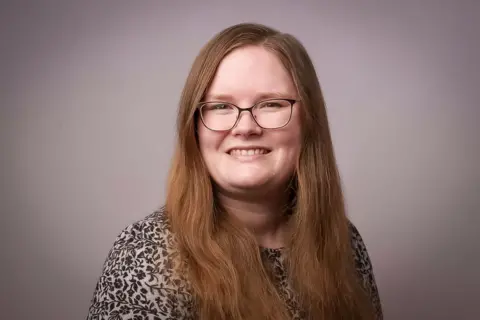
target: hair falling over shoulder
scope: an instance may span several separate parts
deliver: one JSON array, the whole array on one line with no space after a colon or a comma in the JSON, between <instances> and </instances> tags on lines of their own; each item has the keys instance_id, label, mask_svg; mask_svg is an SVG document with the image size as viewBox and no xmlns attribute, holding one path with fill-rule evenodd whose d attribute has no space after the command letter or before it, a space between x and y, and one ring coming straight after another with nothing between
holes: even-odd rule
<instances>
[{"instance_id":1,"label":"hair falling over shoulder","mask_svg":"<svg viewBox=\"0 0 480 320\"><path fill-rule=\"evenodd\" d=\"M212 183L199 151L196 135L196 106L206 92L222 59L235 48L250 45L259 45L275 53L292 76L302 102L303 109L302 116L303 144L296 171L295 182L295 202L292 206L291 224L291 236L288 243L286 260L289 279L305 312L306 319L373 319L373 310L355 274L348 227L348 220L345 213L340 180L333 149L324 101L313 64L302 44L294 37L262 25L245 23L230 27L219 33L204 46L194 62L182 93L177 121L177 145L169 175L166 200L166 209L182 260L178 271L185 274L195 297L199 319L287 319L291 317L272 280L271 272L263 264L259 248L251 234L227 216L215 197Z\"/></svg>"}]
</instances>

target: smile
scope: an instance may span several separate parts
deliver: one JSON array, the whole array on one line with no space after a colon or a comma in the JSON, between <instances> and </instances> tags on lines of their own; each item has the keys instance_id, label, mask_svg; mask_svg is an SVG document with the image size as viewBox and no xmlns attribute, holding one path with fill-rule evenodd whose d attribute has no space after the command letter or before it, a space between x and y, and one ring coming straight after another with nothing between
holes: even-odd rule
<instances>
[{"instance_id":1,"label":"smile","mask_svg":"<svg viewBox=\"0 0 480 320\"><path fill-rule=\"evenodd\" d=\"M269 153L270 151L266 149L261 149L257 148L255 149L234 149L230 150L229 154L233 156L248 156L261 155Z\"/></svg>"}]
</instances>

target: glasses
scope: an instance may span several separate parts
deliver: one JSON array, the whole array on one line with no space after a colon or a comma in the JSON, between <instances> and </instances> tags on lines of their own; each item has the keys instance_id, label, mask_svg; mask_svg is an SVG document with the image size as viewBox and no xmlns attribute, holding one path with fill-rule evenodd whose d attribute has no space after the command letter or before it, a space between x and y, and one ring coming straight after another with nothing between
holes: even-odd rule
<instances>
[{"instance_id":1,"label":"glasses","mask_svg":"<svg viewBox=\"0 0 480 320\"><path fill-rule=\"evenodd\" d=\"M277 129L286 126L289 122L291 118L293 106L297 101L293 99L269 99L258 102L250 108L243 109L231 103L223 102L201 102L198 106L199 113L204 126L213 131L226 131L235 127L238 123L241 112L249 112L258 126L265 129Z\"/></svg>"}]
</instances>

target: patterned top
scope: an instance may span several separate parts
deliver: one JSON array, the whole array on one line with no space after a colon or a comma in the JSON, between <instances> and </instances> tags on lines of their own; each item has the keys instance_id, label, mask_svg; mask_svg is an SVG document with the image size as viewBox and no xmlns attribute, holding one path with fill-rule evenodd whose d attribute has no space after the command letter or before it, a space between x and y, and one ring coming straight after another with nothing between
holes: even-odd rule
<instances>
[{"instance_id":1,"label":"patterned top","mask_svg":"<svg viewBox=\"0 0 480 320\"><path fill-rule=\"evenodd\" d=\"M195 314L193 298L185 281L172 271L173 258L168 249L173 245L173 236L169 229L167 218L162 211L157 211L143 219L125 228L116 240L105 261L102 274L98 280L88 313L87 320L101 319L106 320L124 320L128 319L141 320L185 320L195 319ZM369 256L365 245L357 229L351 224L352 245L357 270L364 286L370 294L377 313L377 319L383 319L379 296ZM266 261L272 265L281 295L285 298L287 306L293 315L292 319L297 320L303 319L288 283L283 263L283 257L281 249L269 249L263 248L262 253Z\"/></svg>"}]
</instances>

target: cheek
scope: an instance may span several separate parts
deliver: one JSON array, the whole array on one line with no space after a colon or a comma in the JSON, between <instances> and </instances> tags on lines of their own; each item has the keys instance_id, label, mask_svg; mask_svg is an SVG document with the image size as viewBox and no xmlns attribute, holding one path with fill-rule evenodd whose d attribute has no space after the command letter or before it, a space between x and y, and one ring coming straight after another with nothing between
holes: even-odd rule
<instances>
[{"instance_id":1,"label":"cheek","mask_svg":"<svg viewBox=\"0 0 480 320\"><path fill-rule=\"evenodd\" d=\"M297 117L293 119L288 128L288 132L285 132L284 140L284 144L287 148L291 150L291 153L296 154L298 154L300 150L301 146L302 136L302 132L299 119Z\"/></svg>"},{"instance_id":2,"label":"cheek","mask_svg":"<svg viewBox=\"0 0 480 320\"><path fill-rule=\"evenodd\" d=\"M296 111L293 115L291 131L292 131L290 137L291 137L291 141L290 141L292 148L294 151L296 158L298 158L300 154L301 147L303 134L302 129L300 115L297 109Z\"/></svg>"},{"instance_id":3,"label":"cheek","mask_svg":"<svg viewBox=\"0 0 480 320\"><path fill-rule=\"evenodd\" d=\"M295 168L299 159L300 155L301 146L299 137L298 139L292 139L289 143L288 161L291 169Z\"/></svg>"},{"instance_id":4,"label":"cheek","mask_svg":"<svg viewBox=\"0 0 480 320\"><path fill-rule=\"evenodd\" d=\"M218 150L223 140L223 134L218 132L214 132L205 128L201 123L198 129L198 139L199 147L203 157L207 158L211 156L211 152L214 152Z\"/></svg>"},{"instance_id":5,"label":"cheek","mask_svg":"<svg viewBox=\"0 0 480 320\"><path fill-rule=\"evenodd\" d=\"M295 168L299 159L301 150L302 133L300 127L295 125L289 128L290 130L283 135L282 140L278 141L278 145L283 145L282 152L284 161L284 165L291 169Z\"/></svg>"}]
</instances>

